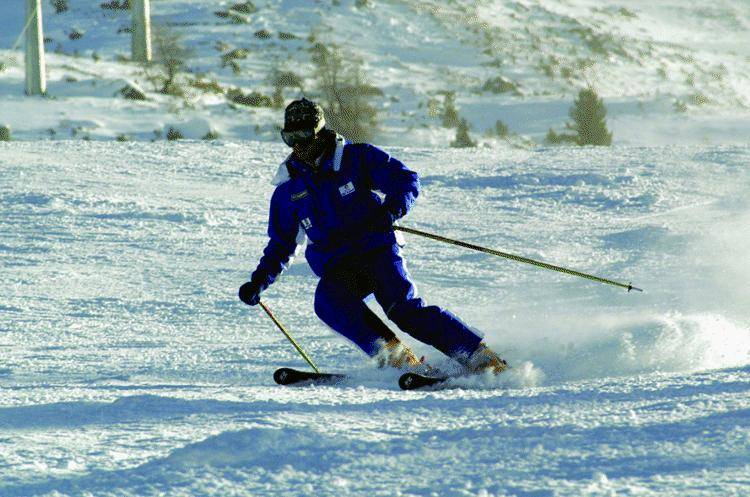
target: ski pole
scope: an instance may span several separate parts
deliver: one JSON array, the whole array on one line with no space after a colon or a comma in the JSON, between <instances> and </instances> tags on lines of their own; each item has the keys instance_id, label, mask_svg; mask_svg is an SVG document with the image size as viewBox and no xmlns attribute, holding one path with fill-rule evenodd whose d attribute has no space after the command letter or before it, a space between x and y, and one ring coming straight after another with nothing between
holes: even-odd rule
<instances>
[{"instance_id":1,"label":"ski pole","mask_svg":"<svg viewBox=\"0 0 750 497\"><path fill-rule=\"evenodd\" d=\"M298 352L313 369L316 373L320 373L319 369L315 365L309 357L301 347L297 343L285 328L276 318L267 306L261 301L259 304L272 320L275 324L282 332L295 348Z\"/></svg>"},{"instance_id":2,"label":"ski pole","mask_svg":"<svg viewBox=\"0 0 750 497\"><path fill-rule=\"evenodd\" d=\"M630 283L627 284L562 267L520 256L452 239L406 227L400 226L394 226L394 229L439 241L475 250L485 253L536 266L542 268L580 277L594 281L624 288L629 292L632 290L643 292L643 290L634 286Z\"/></svg>"}]
</instances>

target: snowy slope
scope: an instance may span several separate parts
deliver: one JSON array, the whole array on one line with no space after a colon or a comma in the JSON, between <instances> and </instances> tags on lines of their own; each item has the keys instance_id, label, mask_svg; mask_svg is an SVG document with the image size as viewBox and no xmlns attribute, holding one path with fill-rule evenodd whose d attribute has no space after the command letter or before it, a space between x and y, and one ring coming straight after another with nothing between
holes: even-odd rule
<instances>
[{"instance_id":1,"label":"snowy slope","mask_svg":"<svg viewBox=\"0 0 750 497\"><path fill-rule=\"evenodd\" d=\"M750 132L750 28L750 6L745 2L720 1L711 3L675 1L503 0L428 2L405 0L369 0L363 8L355 0L325 1L256 1L257 12L247 16L248 24L236 24L214 14L239 2L227 1L165 0L152 2L153 22L182 37L183 44L192 50L186 78L271 95L270 78L274 69L297 72L309 90L315 87L309 49L314 42L338 43L347 55L361 59L367 80L385 93L375 103L380 112L379 142L404 146L448 146L456 131L441 127L440 120L430 114L430 101L442 102L444 91L455 91L459 114L470 122L475 138L489 145L504 141L488 135L499 119L527 139L513 139L513 143L542 142L549 128L562 129L575 94L584 86L592 83L604 98L617 144L743 144ZM10 51L24 24L20 0L0 2L0 82L0 124L10 124L17 139L64 138L113 140L117 135L137 140L162 139L169 126L178 127L190 138L200 138L210 129L225 137L277 140L278 110L228 105L225 95L184 84L187 98L160 96L140 66L121 60L130 56L129 12L102 9L99 2L68 0L69 10L59 14L43 1L51 99L24 98L22 52ZM149 93L147 102L131 102L116 96L127 80L136 82ZM242 73L236 75L221 57L235 49L247 49L247 58L236 61ZM514 89L498 94L481 89L489 79L503 77ZM299 91L287 89L286 100L296 97ZM265 30L267 39L254 35Z\"/></svg>"},{"instance_id":2,"label":"snowy slope","mask_svg":"<svg viewBox=\"0 0 750 497\"><path fill-rule=\"evenodd\" d=\"M350 372L356 379L339 387L283 388L272 385L271 372L279 365L305 365L261 311L240 305L235 292L254 267L262 248L271 178L284 148L263 142L110 143L57 141L0 144L0 455L0 496L385 495L423 496L746 495L750 486L750 317L748 313L749 151L747 147L616 147L609 149L471 150L388 148L422 174L425 190L413 212L402 224L634 283L646 290L641 295L410 237L405 255L424 298L449 308L486 333L488 339L516 368L497 380L481 378L444 391L402 393L396 385L396 373L376 370L360 353L317 321L312 312L313 277L302 258L267 292L266 301L323 369ZM445 364L436 350L414 343L434 363Z\"/></svg>"}]
</instances>

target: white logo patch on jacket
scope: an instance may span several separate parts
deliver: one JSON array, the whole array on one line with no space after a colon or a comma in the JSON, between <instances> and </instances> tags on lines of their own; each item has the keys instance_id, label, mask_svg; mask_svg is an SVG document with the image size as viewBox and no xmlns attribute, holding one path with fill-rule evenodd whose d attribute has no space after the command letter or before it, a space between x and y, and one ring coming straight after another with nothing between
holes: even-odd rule
<instances>
[{"instance_id":1,"label":"white logo patch on jacket","mask_svg":"<svg viewBox=\"0 0 750 497\"><path fill-rule=\"evenodd\" d=\"M339 191L342 197L343 197L350 194L355 191L355 187L351 181L346 184L342 186L339 187Z\"/></svg>"},{"instance_id":2,"label":"white logo patch on jacket","mask_svg":"<svg viewBox=\"0 0 750 497\"><path fill-rule=\"evenodd\" d=\"M311 228L312 226L311 222L309 218L305 218L301 220L301 224L304 229L307 230Z\"/></svg>"}]
</instances>

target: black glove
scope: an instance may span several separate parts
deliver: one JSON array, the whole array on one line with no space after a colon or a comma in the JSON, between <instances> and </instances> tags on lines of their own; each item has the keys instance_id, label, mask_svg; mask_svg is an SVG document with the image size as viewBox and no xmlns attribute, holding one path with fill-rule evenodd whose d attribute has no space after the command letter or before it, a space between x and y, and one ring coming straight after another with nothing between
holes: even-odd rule
<instances>
[{"instance_id":1,"label":"black glove","mask_svg":"<svg viewBox=\"0 0 750 497\"><path fill-rule=\"evenodd\" d=\"M375 214L368 219L367 224L370 231L377 233L387 233L393 231L394 216L386 209L381 207Z\"/></svg>"},{"instance_id":2,"label":"black glove","mask_svg":"<svg viewBox=\"0 0 750 497\"><path fill-rule=\"evenodd\" d=\"M240 300L246 304L252 306L257 305L260 301L260 293L262 292L263 288L261 284L255 281L250 281L245 283L240 287L238 292Z\"/></svg>"}]
</instances>

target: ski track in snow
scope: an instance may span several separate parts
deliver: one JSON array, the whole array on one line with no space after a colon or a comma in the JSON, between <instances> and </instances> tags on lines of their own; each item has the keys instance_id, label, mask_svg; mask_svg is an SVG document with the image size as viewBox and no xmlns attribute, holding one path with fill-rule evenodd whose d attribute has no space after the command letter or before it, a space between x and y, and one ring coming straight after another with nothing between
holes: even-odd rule
<instances>
[{"instance_id":1,"label":"ski track in snow","mask_svg":"<svg viewBox=\"0 0 750 497\"><path fill-rule=\"evenodd\" d=\"M364 356L317 321L311 308L315 279L301 256L266 294L265 300L323 370L350 372L355 378L343 386L286 388L273 385L271 375L276 366L306 367L262 311L240 305L235 291L254 268L263 247L271 178L286 150L269 143L91 143L59 142L0 144L0 496L389 495L414 496L747 495L750 490L750 316L748 312L750 147L556 148L533 151L388 149L422 174L424 191L404 225L633 283L646 293L631 293L410 236L404 253L424 299L447 307L487 334L487 339L515 368L497 379L456 380L448 390L399 392L396 372L378 371ZM410 342L434 364L451 367L434 349Z\"/></svg>"}]
</instances>

